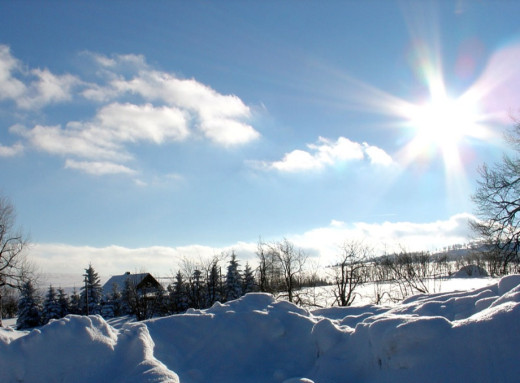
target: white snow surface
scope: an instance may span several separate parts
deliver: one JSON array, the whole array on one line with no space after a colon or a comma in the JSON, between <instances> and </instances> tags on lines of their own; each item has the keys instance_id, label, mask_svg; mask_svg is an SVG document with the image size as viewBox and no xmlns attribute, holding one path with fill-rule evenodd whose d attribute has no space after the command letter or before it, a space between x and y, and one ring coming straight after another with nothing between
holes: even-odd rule
<instances>
[{"instance_id":1,"label":"white snow surface","mask_svg":"<svg viewBox=\"0 0 520 383\"><path fill-rule=\"evenodd\" d=\"M254 293L224 304L216 304L208 310L191 310L184 314L125 324L117 330L99 316L69 316L28 332L0 328L0 382L280 382L284 383L373 382L516 382L520 374L520 275L513 275L501 279L498 283L470 291L415 296L394 307L370 306L305 310L285 301L276 301L271 295Z\"/></svg>"}]
</instances>

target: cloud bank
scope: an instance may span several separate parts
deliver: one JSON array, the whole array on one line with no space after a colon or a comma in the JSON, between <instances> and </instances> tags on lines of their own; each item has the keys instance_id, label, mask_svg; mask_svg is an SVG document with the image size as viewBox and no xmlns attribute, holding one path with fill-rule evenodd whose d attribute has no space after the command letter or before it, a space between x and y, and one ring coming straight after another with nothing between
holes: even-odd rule
<instances>
[{"instance_id":1,"label":"cloud bank","mask_svg":"<svg viewBox=\"0 0 520 383\"><path fill-rule=\"evenodd\" d=\"M257 242L238 242L227 246L218 248L199 244L177 247L156 246L143 248L129 248L121 246L109 246L101 248L85 246L75 246L64 244L34 244L30 250L30 259L45 273L59 272L81 275L90 262L100 275L108 276L129 271L147 271L161 277L170 277L181 267L184 258L195 262L207 260L216 255L236 253L242 267L248 262L254 266L256 261ZM427 223L400 222L368 223L360 222L349 224L334 220L328 226L313 229L301 234L286 234L286 238L302 249L323 267L333 263L340 252L340 247L345 241L358 240L373 248L375 254L381 255L385 252L399 251L403 247L410 251L422 250L435 251L451 245L466 243L470 235L468 220L475 218L470 214L461 213L444 220ZM266 239L266 241L277 241L283 238Z\"/></svg>"}]
</instances>

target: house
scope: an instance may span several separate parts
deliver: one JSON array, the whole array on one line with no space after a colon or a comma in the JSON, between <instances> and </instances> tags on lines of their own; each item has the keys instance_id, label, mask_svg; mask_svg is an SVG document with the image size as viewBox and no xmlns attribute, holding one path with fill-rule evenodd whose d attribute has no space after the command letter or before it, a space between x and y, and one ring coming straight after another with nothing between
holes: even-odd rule
<instances>
[{"instance_id":1,"label":"house","mask_svg":"<svg viewBox=\"0 0 520 383\"><path fill-rule=\"evenodd\" d=\"M125 284L128 279L132 287L134 287L141 296L151 295L154 296L156 292L163 288L160 284L150 273L146 273L132 274L129 272L124 273L126 274L113 276L103 285L103 296L107 296L112 293L115 284L117 287L118 291L122 292L125 288Z\"/></svg>"}]
</instances>

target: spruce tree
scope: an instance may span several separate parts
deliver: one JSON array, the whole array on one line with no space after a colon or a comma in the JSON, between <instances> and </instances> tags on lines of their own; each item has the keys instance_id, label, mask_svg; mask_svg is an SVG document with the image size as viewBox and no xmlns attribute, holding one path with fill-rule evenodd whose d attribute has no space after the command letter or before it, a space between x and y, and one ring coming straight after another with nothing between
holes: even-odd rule
<instances>
[{"instance_id":1,"label":"spruce tree","mask_svg":"<svg viewBox=\"0 0 520 383\"><path fill-rule=\"evenodd\" d=\"M233 251L227 270L226 281L226 296L227 300L231 300L239 298L242 294L242 278L239 269L239 265L236 259L236 256Z\"/></svg>"},{"instance_id":2,"label":"spruce tree","mask_svg":"<svg viewBox=\"0 0 520 383\"><path fill-rule=\"evenodd\" d=\"M25 329L35 327L41 325L41 299L38 294L31 281L27 281L22 286L18 303L18 310L17 329Z\"/></svg>"},{"instance_id":3,"label":"spruce tree","mask_svg":"<svg viewBox=\"0 0 520 383\"><path fill-rule=\"evenodd\" d=\"M248 263L247 262L244 270L243 293L244 294L246 294L252 292L256 290L256 283L253 272L250 267Z\"/></svg>"},{"instance_id":4,"label":"spruce tree","mask_svg":"<svg viewBox=\"0 0 520 383\"><path fill-rule=\"evenodd\" d=\"M84 314L92 315L96 314L100 314L101 309L102 289L100 284L100 280L98 275L90 263L89 266L85 271L84 278L85 276L85 285L81 287L80 302L80 306Z\"/></svg>"},{"instance_id":5,"label":"spruce tree","mask_svg":"<svg viewBox=\"0 0 520 383\"><path fill-rule=\"evenodd\" d=\"M170 309L173 313L178 313L186 311L188 308L188 298L186 290L186 286L183 277L182 272L178 271L175 277L175 281L173 286L169 287L169 291Z\"/></svg>"},{"instance_id":6,"label":"spruce tree","mask_svg":"<svg viewBox=\"0 0 520 383\"><path fill-rule=\"evenodd\" d=\"M72 295L70 296L69 307L69 314L81 314L81 308L80 301L81 299L75 287L74 287Z\"/></svg>"},{"instance_id":7,"label":"spruce tree","mask_svg":"<svg viewBox=\"0 0 520 383\"><path fill-rule=\"evenodd\" d=\"M61 317L60 313L60 309L57 295L56 291L52 285L50 285L46 295L43 303L42 318L42 323L44 324L48 323L52 319L58 319Z\"/></svg>"},{"instance_id":8,"label":"spruce tree","mask_svg":"<svg viewBox=\"0 0 520 383\"><path fill-rule=\"evenodd\" d=\"M214 261L211 266L208 277L207 286L207 302L206 306L210 306L217 301L221 301L223 297L222 296L221 285L220 270L217 261Z\"/></svg>"},{"instance_id":9,"label":"spruce tree","mask_svg":"<svg viewBox=\"0 0 520 383\"><path fill-rule=\"evenodd\" d=\"M59 313L60 317L64 317L69 314L69 298L68 296L63 289L62 287L58 288L58 299Z\"/></svg>"},{"instance_id":10,"label":"spruce tree","mask_svg":"<svg viewBox=\"0 0 520 383\"><path fill-rule=\"evenodd\" d=\"M190 307L198 309L203 308L203 302L205 301L202 278L201 280L202 272L196 268L192 275L192 279L190 289Z\"/></svg>"},{"instance_id":11,"label":"spruce tree","mask_svg":"<svg viewBox=\"0 0 520 383\"><path fill-rule=\"evenodd\" d=\"M122 295L120 291L119 292L119 287L117 283L113 283L111 287L111 291L108 295L104 307L103 305L103 310L102 315L107 318L112 317L117 317L122 315Z\"/></svg>"}]
</instances>

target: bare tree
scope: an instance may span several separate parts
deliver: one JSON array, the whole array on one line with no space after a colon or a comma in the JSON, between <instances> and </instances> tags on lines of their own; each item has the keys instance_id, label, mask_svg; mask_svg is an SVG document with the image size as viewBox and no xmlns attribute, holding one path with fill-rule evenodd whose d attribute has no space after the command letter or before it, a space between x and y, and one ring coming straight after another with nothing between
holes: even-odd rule
<instances>
[{"instance_id":1,"label":"bare tree","mask_svg":"<svg viewBox=\"0 0 520 383\"><path fill-rule=\"evenodd\" d=\"M520 237L520 159L518 155L514 157L504 155L502 162L491 168L485 164L480 170L480 178L477 191L473 196L473 200L476 204L479 221L472 221L471 226L476 235L487 244L484 257L490 259L494 262L499 261L500 266L496 272L503 275L508 273L510 265L519 263ZM516 152L520 152L520 123L517 123L506 137L509 143Z\"/></svg>"},{"instance_id":2,"label":"bare tree","mask_svg":"<svg viewBox=\"0 0 520 383\"><path fill-rule=\"evenodd\" d=\"M2 325L2 319L1 315L2 309L2 292L4 287L20 288L24 281L28 280L31 271L29 267L25 256L24 249L26 249L28 243L27 239L20 230L15 229L15 210L13 206L6 197L0 197L0 328Z\"/></svg>"},{"instance_id":3,"label":"bare tree","mask_svg":"<svg viewBox=\"0 0 520 383\"><path fill-rule=\"evenodd\" d=\"M257 269L259 282L259 289L260 291L274 294L282 290L284 285L280 263L276 244L268 244L259 240L256 253L258 258L259 264Z\"/></svg>"},{"instance_id":4,"label":"bare tree","mask_svg":"<svg viewBox=\"0 0 520 383\"><path fill-rule=\"evenodd\" d=\"M367 262L371 252L370 248L359 241L352 240L344 243L341 248L342 252L338 263L332 267L333 271L333 279L335 287L333 291L336 302L339 306L350 306L356 297L356 290L365 280L366 276Z\"/></svg>"},{"instance_id":5,"label":"bare tree","mask_svg":"<svg viewBox=\"0 0 520 383\"><path fill-rule=\"evenodd\" d=\"M307 256L301 249L295 249L294 245L291 242L284 238L282 241L269 245L270 252L273 256L275 261L280 268L282 274L284 285L284 289L287 293L287 297L290 302L294 302L294 296L295 290L299 287L298 278L303 271Z\"/></svg>"},{"instance_id":6,"label":"bare tree","mask_svg":"<svg viewBox=\"0 0 520 383\"><path fill-rule=\"evenodd\" d=\"M391 256L387 256L384 263L391 270L392 276L392 280L398 285L401 294L394 299L401 300L411 295L418 293L429 293L430 288L428 282L433 276L432 269L432 258L430 254L426 252L409 252L404 250Z\"/></svg>"}]
</instances>

